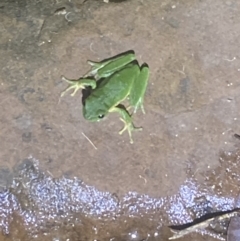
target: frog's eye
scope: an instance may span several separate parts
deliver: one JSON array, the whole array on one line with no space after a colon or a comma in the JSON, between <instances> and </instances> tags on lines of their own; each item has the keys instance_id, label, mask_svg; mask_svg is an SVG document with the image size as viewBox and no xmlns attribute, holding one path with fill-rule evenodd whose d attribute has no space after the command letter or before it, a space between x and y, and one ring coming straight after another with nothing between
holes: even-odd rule
<instances>
[{"instance_id":1,"label":"frog's eye","mask_svg":"<svg viewBox=\"0 0 240 241\"><path fill-rule=\"evenodd\" d=\"M105 111L101 109L97 110L95 117L96 115L99 121L100 120L104 118L105 116Z\"/></svg>"},{"instance_id":2,"label":"frog's eye","mask_svg":"<svg viewBox=\"0 0 240 241\"><path fill-rule=\"evenodd\" d=\"M100 119L104 118L104 114L99 114L98 117Z\"/></svg>"}]
</instances>

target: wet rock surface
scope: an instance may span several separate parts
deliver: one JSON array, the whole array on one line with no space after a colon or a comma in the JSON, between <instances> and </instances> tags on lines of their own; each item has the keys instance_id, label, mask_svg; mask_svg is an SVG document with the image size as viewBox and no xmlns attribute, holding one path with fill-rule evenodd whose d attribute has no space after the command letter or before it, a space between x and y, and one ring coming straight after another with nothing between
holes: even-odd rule
<instances>
[{"instance_id":1,"label":"wet rock surface","mask_svg":"<svg viewBox=\"0 0 240 241\"><path fill-rule=\"evenodd\" d=\"M240 90L239 85L240 4L236 2L207 0L201 1L113 1L108 3L98 0L81 1L0 1L0 117L0 205L2 240L83 240L167 240L171 235L167 226L189 222L208 212L229 210L239 206L239 140L234 134L240 134L239 121ZM69 94L60 99L60 94L67 86L61 79L61 74L75 79L89 71L87 59L99 61L131 49L134 50L140 63L146 62L150 66L151 75L145 98L146 115L136 114L133 122L144 130L133 134L134 144L130 146L127 134L119 137L118 132L122 126L118 115L112 114L104 121L97 123L88 123L83 117L80 91L73 99ZM215 229L204 231L206 236L195 232L181 240L208 240L225 239L224 235Z\"/></svg>"},{"instance_id":2,"label":"wet rock surface","mask_svg":"<svg viewBox=\"0 0 240 241\"><path fill-rule=\"evenodd\" d=\"M52 177L50 173L43 173L39 168L37 160L30 158L25 160L16 167L14 173L13 181L9 188L1 191L0 195L1 203L0 207L1 221L0 226L2 230L2 234L6 240L16 240L20 236L26 240L51 240L55 239L64 240L94 239L105 240L113 239L118 240L141 240L145 239L156 240L167 240L172 234L167 226L182 224L190 222L207 214L218 211L226 211L239 207L239 196L232 192L232 187L229 191L229 183L236 185L240 179L233 181L231 177L226 177L225 182L220 191L211 185L217 181L222 171L216 170L208 174L204 174L207 181L201 184L197 182L195 178L189 177L179 188L178 192L174 195L155 198L145 194L140 194L136 192L128 192L123 197L119 197L116 193L104 192L97 189L95 187L86 185L83 181L77 178L72 179L64 177L58 178ZM224 239L226 236L226 230L229 221L224 224L220 222L210 226L209 229L197 230L200 233L219 239ZM228 164L227 170L235 166L239 167L239 154L229 153ZM226 171L226 167L222 166L222 169ZM215 179L211 179L214 172Z\"/></svg>"}]
</instances>

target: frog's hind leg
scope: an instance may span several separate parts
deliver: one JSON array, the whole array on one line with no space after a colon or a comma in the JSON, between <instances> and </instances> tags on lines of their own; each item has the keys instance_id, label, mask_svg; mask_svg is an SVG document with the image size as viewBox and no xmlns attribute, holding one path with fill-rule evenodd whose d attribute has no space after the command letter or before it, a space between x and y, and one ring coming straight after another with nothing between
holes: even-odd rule
<instances>
[{"instance_id":1,"label":"frog's hind leg","mask_svg":"<svg viewBox=\"0 0 240 241\"><path fill-rule=\"evenodd\" d=\"M96 62L88 60L88 62L91 66L91 70L84 75L84 77L90 76L94 76L97 80L101 78L105 78L111 75L119 70L136 59L134 52L128 52L123 54L115 56L109 59L101 61L102 62Z\"/></svg>"},{"instance_id":2,"label":"frog's hind leg","mask_svg":"<svg viewBox=\"0 0 240 241\"><path fill-rule=\"evenodd\" d=\"M136 113L137 109L138 111L139 106L144 114L145 114L145 112L143 104L144 97L148 82L149 76L149 70L148 66L144 64L141 68L140 72L138 76L134 82L133 85L132 89L129 96L130 105L133 107L134 107L134 113Z\"/></svg>"},{"instance_id":3,"label":"frog's hind leg","mask_svg":"<svg viewBox=\"0 0 240 241\"><path fill-rule=\"evenodd\" d=\"M132 119L128 112L124 108L118 107L114 107L109 111L112 112L118 112L121 116L120 120L124 122L124 127L119 132L120 135L125 131L127 130L129 135L131 145L133 142L132 135L132 131L136 131L135 130L141 131L143 129L140 127L135 127L132 121Z\"/></svg>"},{"instance_id":4,"label":"frog's hind leg","mask_svg":"<svg viewBox=\"0 0 240 241\"><path fill-rule=\"evenodd\" d=\"M96 87L96 81L94 79L88 78L81 78L78 80L74 80L68 79L63 76L62 75L62 80L66 81L69 85L67 89L61 93L61 97L62 97L66 94L65 93L72 89L74 89L73 94L72 92L71 96L74 96L79 89L84 89L89 86L93 89L97 88Z\"/></svg>"}]
</instances>

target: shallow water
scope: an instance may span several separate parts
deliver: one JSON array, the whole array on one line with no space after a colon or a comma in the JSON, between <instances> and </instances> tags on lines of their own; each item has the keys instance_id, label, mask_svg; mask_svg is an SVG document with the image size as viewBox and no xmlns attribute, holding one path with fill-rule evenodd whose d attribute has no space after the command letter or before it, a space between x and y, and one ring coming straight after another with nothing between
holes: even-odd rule
<instances>
[{"instance_id":1,"label":"shallow water","mask_svg":"<svg viewBox=\"0 0 240 241\"><path fill-rule=\"evenodd\" d=\"M217 210L221 211L230 210L237 207L236 195L223 195L226 186L222 186L222 194L218 189L214 189L210 184L210 180L214 178L219 179L218 169L205 175L205 186L197 182L194 178L190 178L180 187L179 191L176 195L159 198L154 198L148 195L144 195L133 192L128 192L122 197L118 197L116 193L103 192L92 186L86 184L78 178L71 179L65 177L57 178L53 178L50 173L45 173L39 170L38 161L33 158L29 158L19 165L14 171L12 184L7 188L2 190L0 194L0 209L1 221L0 225L5 239L16 240L21 236L26 240L58 240L77 240L81 239L104 240L122 240L165 239L171 235L167 226L181 224L193 221L193 219ZM237 182L239 180L234 173L239 165L239 158L238 153L231 153L222 156L222 165L228 165L227 171L232 173L225 181L225 185L233 176ZM201 233L209 235L219 239L224 239L224 235L213 230L202 230Z\"/></svg>"}]
</instances>

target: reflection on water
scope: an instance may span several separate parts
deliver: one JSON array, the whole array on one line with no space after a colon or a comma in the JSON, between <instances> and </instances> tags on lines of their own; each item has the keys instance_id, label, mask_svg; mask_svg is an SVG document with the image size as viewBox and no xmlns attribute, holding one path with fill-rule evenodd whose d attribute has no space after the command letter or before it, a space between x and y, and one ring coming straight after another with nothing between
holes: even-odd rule
<instances>
[{"instance_id":1,"label":"reflection on water","mask_svg":"<svg viewBox=\"0 0 240 241\"><path fill-rule=\"evenodd\" d=\"M215 194L213 188L202 187L192 179L187 180L179 189L179 193L173 196L156 199L146 195L141 195L135 192L129 192L121 200L114 194L107 192L102 192L76 178L70 179L64 177L56 179L38 169L38 164L36 160L32 159L27 159L17 168L16 173L11 186L7 190L2 189L0 193L0 224L3 234L8 234L9 240L24 240L22 239L16 239L23 236L25 240L53 240L78 240L82 239L93 240L131 240L156 239L169 237L169 233L165 226L190 222L195 218L205 214L209 212L219 210L223 211L235 208L235 196L224 197L220 193ZM206 232L216 237L221 238L212 232Z\"/></svg>"}]
</instances>

